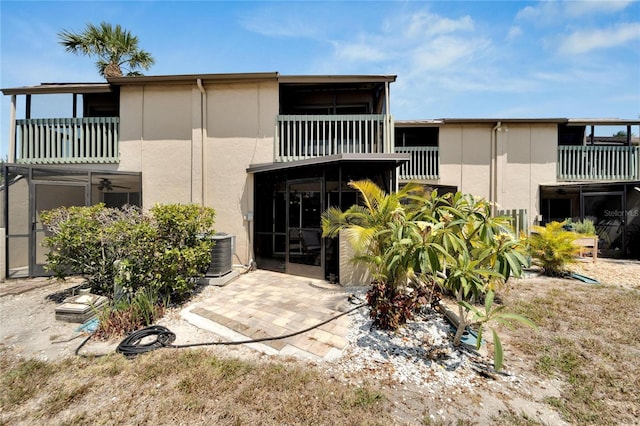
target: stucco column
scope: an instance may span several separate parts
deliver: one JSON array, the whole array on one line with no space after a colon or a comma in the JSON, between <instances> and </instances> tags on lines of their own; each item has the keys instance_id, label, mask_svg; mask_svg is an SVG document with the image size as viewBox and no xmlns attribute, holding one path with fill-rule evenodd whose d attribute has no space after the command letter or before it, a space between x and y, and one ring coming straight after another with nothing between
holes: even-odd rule
<instances>
[{"instance_id":1,"label":"stucco column","mask_svg":"<svg viewBox=\"0 0 640 426\"><path fill-rule=\"evenodd\" d=\"M8 163L15 163L16 147L16 111L16 95L11 95L10 121L9 130L9 138L8 142L9 146L9 152Z\"/></svg>"},{"instance_id":2,"label":"stucco column","mask_svg":"<svg viewBox=\"0 0 640 426\"><path fill-rule=\"evenodd\" d=\"M495 201L498 209L504 209L504 204L506 189L505 181L507 177L507 141L508 129L506 126L502 126L497 129L496 142L496 197Z\"/></svg>"},{"instance_id":3,"label":"stucco column","mask_svg":"<svg viewBox=\"0 0 640 426\"><path fill-rule=\"evenodd\" d=\"M191 187L190 202L198 204L202 204L203 182L202 154L203 148L203 125L202 102L202 92L195 86L192 90L192 126L191 149Z\"/></svg>"}]
</instances>

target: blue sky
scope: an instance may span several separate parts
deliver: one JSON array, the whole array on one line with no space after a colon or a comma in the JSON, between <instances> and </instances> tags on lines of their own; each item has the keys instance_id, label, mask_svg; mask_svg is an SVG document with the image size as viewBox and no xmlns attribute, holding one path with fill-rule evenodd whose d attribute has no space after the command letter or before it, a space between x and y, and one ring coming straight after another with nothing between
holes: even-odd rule
<instances>
[{"instance_id":1,"label":"blue sky","mask_svg":"<svg viewBox=\"0 0 640 426\"><path fill-rule=\"evenodd\" d=\"M118 2L8 1L0 1L1 88L52 82L102 81L91 59L68 54L57 42L57 33L62 29L81 31L88 22L120 24L140 38L140 46L153 54L156 62L146 75L277 71L283 74L395 74L399 77L391 87L391 110L396 119L459 117L464 118L533 118L546 117L597 118L610 117L633 119L640 118L640 1L556 1L534 2L508 1L398 1L306 2L132 1ZM0 125L0 155L7 155L9 96L3 96ZM41 108L50 117L52 105L39 105L34 102L34 109Z\"/></svg>"}]
</instances>

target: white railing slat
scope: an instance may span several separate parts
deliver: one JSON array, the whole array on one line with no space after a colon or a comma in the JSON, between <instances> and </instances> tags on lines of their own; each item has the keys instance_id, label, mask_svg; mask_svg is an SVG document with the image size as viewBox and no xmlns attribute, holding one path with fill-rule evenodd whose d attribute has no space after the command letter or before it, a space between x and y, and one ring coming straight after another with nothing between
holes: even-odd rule
<instances>
[{"instance_id":1,"label":"white railing slat","mask_svg":"<svg viewBox=\"0 0 640 426\"><path fill-rule=\"evenodd\" d=\"M15 142L17 157L15 162L29 164L82 163L119 163L119 117L90 118L80 118L26 119L16 120L16 138Z\"/></svg>"},{"instance_id":2,"label":"white railing slat","mask_svg":"<svg viewBox=\"0 0 640 426\"><path fill-rule=\"evenodd\" d=\"M557 175L558 180L602 180L606 181L617 180L635 180L640 179L638 168L638 153L639 147L635 146L558 146Z\"/></svg>"},{"instance_id":3,"label":"white railing slat","mask_svg":"<svg viewBox=\"0 0 640 426\"><path fill-rule=\"evenodd\" d=\"M386 152L381 147L387 143L381 138L380 131L386 123L386 117L382 114L371 114L369 115L279 115L276 119L276 136L274 152L274 160L277 162L298 160L308 158L345 153L373 153Z\"/></svg>"}]
</instances>

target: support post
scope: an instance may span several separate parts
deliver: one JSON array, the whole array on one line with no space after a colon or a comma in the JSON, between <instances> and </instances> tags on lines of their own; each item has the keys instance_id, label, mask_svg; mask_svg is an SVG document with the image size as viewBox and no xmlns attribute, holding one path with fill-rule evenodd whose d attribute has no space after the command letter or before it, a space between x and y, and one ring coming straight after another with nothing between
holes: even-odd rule
<instances>
[{"instance_id":1,"label":"support post","mask_svg":"<svg viewBox=\"0 0 640 426\"><path fill-rule=\"evenodd\" d=\"M9 128L9 152L8 163L15 163L16 157L16 99L16 95L11 95L10 123Z\"/></svg>"}]
</instances>

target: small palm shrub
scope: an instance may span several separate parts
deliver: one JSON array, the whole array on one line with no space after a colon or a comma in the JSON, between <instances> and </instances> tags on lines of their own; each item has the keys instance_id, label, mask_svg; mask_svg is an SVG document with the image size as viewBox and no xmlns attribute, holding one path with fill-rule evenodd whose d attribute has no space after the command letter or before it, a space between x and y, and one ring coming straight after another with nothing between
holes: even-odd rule
<instances>
[{"instance_id":1,"label":"small palm shrub","mask_svg":"<svg viewBox=\"0 0 640 426\"><path fill-rule=\"evenodd\" d=\"M544 275L558 277L567 274L566 265L574 261L579 249L573 242L579 237L575 232L564 230L565 222L558 222L554 221L543 226L533 226L532 233L527 240L532 258L535 265L542 267Z\"/></svg>"},{"instance_id":2,"label":"small palm shrub","mask_svg":"<svg viewBox=\"0 0 640 426\"><path fill-rule=\"evenodd\" d=\"M411 318L415 310L438 298L435 287L454 295L458 303L459 323L453 342L458 347L467 326L477 326L480 334L489 321L506 322L514 320L533 326L527 319L504 311L505 306L493 306L493 291L511 277L521 276L523 266L527 264L525 245L515 236L507 217L491 217L491 204L486 200L460 193L438 196L436 192L426 193L420 186L409 184L396 194L386 194L370 181L349 182L350 187L359 190L364 205L355 205L343 212L333 207L322 213L323 236L334 237L342 230L359 254L352 259L367 265L373 278L367 297L371 317L378 328L394 330ZM501 343L494 330L494 357L496 370L501 368L503 355ZM484 312L476 308L469 302L485 298Z\"/></svg>"}]
</instances>

